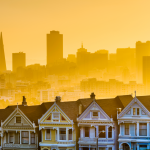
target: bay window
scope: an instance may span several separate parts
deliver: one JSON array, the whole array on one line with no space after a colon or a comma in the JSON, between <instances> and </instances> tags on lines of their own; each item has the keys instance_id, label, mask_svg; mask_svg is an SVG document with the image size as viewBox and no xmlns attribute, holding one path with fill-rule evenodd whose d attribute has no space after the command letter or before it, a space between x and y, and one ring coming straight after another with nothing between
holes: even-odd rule
<instances>
[{"instance_id":1,"label":"bay window","mask_svg":"<svg viewBox=\"0 0 150 150\"><path fill-rule=\"evenodd\" d=\"M46 129L46 140L50 140L50 129Z\"/></svg>"},{"instance_id":2,"label":"bay window","mask_svg":"<svg viewBox=\"0 0 150 150\"><path fill-rule=\"evenodd\" d=\"M139 123L139 136L147 136L147 123Z\"/></svg>"},{"instance_id":3,"label":"bay window","mask_svg":"<svg viewBox=\"0 0 150 150\"><path fill-rule=\"evenodd\" d=\"M35 133L31 133L31 144L35 144Z\"/></svg>"},{"instance_id":4,"label":"bay window","mask_svg":"<svg viewBox=\"0 0 150 150\"><path fill-rule=\"evenodd\" d=\"M89 127L85 127L85 137L89 137L89 132L90 128Z\"/></svg>"},{"instance_id":5,"label":"bay window","mask_svg":"<svg viewBox=\"0 0 150 150\"><path fill-rule=\"evenodd\" d=\"M129 135L129 124L126 123L125 126L125 135Z\"/></svg>"},{"instance_id":6,"label":"bay window","mask_svg":"<svg viewBox=\"0 0 150 150\"><path fill-rule=\"evenodd\" d=\"M27 131L22 131L22 144L28 144L29 142L29 132Z\"/></svg>"},{"instance_id":7,"label":"bay window","mask_svg":"<svg viewBox=\"0 0 150 150\"><path fill-rule=\"evenodd\" d=\"M58 140L66 140L66 128L59 128L59 137L60 139Z\"/></svg>"}]
</instances>

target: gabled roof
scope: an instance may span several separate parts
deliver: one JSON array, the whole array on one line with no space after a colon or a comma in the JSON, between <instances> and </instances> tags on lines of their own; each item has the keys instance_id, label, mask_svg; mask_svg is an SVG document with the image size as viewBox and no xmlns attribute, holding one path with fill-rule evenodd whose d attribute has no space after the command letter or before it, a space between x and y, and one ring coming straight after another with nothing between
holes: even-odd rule
<instances>
[{"instance_id":1,"label":"gabled roof","mask_svg":"<svg viewBox=\"0 0 150 150\"><path fill-rule=\"evenodd\" d=\"M122 96L118 96L114 98L110 99L96 99L97 104L101 107L110 118L111 118L112 116L113 120L117 120L117 108L121 108L124 109L130 102L133 98L131 95L126 95ZM69 118L71 120L73 120L73 122L76 122L79 115L79 105L82 104L82 111L83 113L92 102L94 100L91 98L87 98L85 99L80 99L76 101L62 102L57 102L57 104L62 110ZM35 125L38 126L38 119L40 119L46 112L54 103L55 102L45 102L40 105L28 106L18 105L18 107L28 118L32 123L34 120ZM15 106L9 106L4 109L0 109L0 122L2 119L3 123L11 113L16 109L17 105L13 105ZM145 105L146 105L147 109L150 110L150 96L145 97L145 96L143 97L136 97Z\"/></svg>"}]
</instances>

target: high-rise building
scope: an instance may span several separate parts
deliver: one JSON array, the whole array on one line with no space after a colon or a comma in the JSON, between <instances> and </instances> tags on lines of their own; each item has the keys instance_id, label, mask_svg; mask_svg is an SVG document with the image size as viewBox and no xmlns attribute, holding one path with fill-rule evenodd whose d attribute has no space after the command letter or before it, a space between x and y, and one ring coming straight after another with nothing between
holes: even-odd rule
<instances>
[{"instance_id":1,"label":"high-rise building","mask_svg":"<svg viewBox=\"0 0 150 150\"><path fill-rule=\"evenodd\" d=\"M143 72L143 56L150 56L150 41L145 42L147 43L143 43L139 41L137 42L136 43L136 68L137 82L142 83L143 79L142 81L143 77L143 74L142 76Z\"/></svg>"},{"instance_id":2,"label":"high-rise building","mask_svg":"<svg viewBox=\"0 0 150 150\"><path fill-rule=\"evenodd\" d=\"M5 59L4 48L3 41L2 34L1 32L0 39L0 72L6 71L6 64Z\"/></svg>"},{"instance_id":3,"label":"high-rise building","mask_svg":"<svg viewBox=\"0 0 150 150\"><path fill-rule=\"evenodd\" d=\"M135 48L130 48L131 47L127 48L118 48L116 51L116 65L119 66L120 66L124 68L128 68L131 73L135 73L135 50L136 52Z\"/></svg>"},{"instance_id":4,"label":"high-rise building","mask_svg":"<svg viewBox=\"0 0 150 150\"><path fill-rule=\"evenodd\" d=\"M26 54L22 52L18 52L20 53L13 53L12 56L12 68L14 72L16 72L18 67L20 67L24 68L26 65Z\"/></svg>"},{"instance_id":5,"label":"high-rise building","mask_svg":"<svg viewBox=\"0 0 150 150\"><path fill-rule=\"evenodd\" d=\"M52 65L54 63L63 59L63 34L60 34L59 31L50 31L50 34L47 34L47 65Z\"/></svg>"},{"instance_id":6,"label":"high-rise building","mask_svg":"<svg viewBox=\"0 0 150 150\"><path fill-rule=\"evenodd\" d=\"M143 82L146 88L146 93L147 95L147 91L148 93L150 89L149 90L150 86L150 56L144 56L143 59Z\"/></svg>"}]
</instances>

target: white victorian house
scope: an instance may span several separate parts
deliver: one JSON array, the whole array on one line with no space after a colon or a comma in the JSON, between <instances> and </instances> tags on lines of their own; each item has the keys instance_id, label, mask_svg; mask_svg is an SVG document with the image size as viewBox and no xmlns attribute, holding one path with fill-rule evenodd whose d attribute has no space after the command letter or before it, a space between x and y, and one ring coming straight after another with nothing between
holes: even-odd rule
<instances>
[{"instance_id":1,"label":"white victorian house","mask_svg":"<svg viewBox=\"0 0 150 150\"><path fill-rule=\"evenodd\" d=\"M150 101L144 98L140 100L135 96L131 102L121 111L120 109L117 114L118 124L120 128L120 131L118 139L119 145L119 150L145 150L150 149L150 114L149 109L148 111Z\"/></svg>"},{"instance_id":2,"label":"white victorian house","mask_svg":"<svg viewBox=\"0 0 150 150\"><path fill-rule=\"evenodd\" d=\"M116 150L117 147L115 145L115 139L114 128L115 124L112 118L105 113L104 111L97 102L99 101L100 103L100 100L95 100L95 96L94 93L92 93L91 98L93 98L93 100L89 106L82 112L82 104L79 105L79 115L80 115L77 119L78 126L80 129L80 136L78 142L79 146L79 150L96 150L97 145L98 147L98 149L101 150ZM97 139L98 137L98 141Z\"/></svg>"}]
</instances>

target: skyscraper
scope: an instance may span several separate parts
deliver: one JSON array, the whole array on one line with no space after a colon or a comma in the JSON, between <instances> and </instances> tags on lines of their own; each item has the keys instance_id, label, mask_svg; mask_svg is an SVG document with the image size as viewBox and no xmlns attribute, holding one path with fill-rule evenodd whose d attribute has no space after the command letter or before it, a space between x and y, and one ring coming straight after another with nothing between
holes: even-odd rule
<instances>
[{"instance_id":1,"label":"skyscraper","mask_svg":"<svg viewBox=\"0 0 150 150\"><path fill-rule=\"evenodd\" d=\"M143 59L143 82L146 88L146 94L148 94L150 89L150 56L144 56Z\"/></svg>"},{"instance_id":2,"label":"skyscraper","mask_svg":"<svg viewBox=\"0 0 150 150\"><path fill-rule=\"evenodd\" d=\"M54 63L63 59L63 34L59 34L59 31L50 31L50 34L47 34L47 65L52 65Z\"/></svg>"},{"instance_id":3,"label":"skyscraper","mask_svg":"<svg viewBox=\"0 0 150 150\"><path fill-rule=\"evenodd\" d=\"M6 64L5 59L4 48L3 41L2 34L1 32L0 39L0 72L6 71Z\"/></svg>"},{"instance_id":4,"label":"skyscraper","mask_svg":"<svg viewBox=\"0 0 150 150\"><path fill-rule=\"evenodd\" d=\"M23 67L23 69L26 65L26 54L22 52L18 52L20 53L13 53L12 56L12 68L14 72L16 72L18 67Z\"/></svg>"},{"instance_id":5,"label":"skyscraper","mask_svg":"<svg viewBox=\"0 0 150 150\"><path fill-rule=\"evenodd\" d=\"M150 41L145 42L147 43L143 43L139 41L137 42L136 43L136 68L137 82L142 83L143 75L142 76L143 72L143 56L150 56Z\"/></svg>"}]
</instances>

